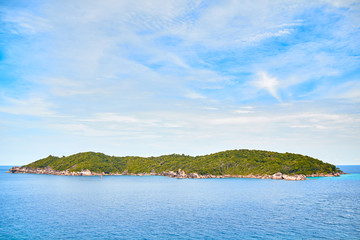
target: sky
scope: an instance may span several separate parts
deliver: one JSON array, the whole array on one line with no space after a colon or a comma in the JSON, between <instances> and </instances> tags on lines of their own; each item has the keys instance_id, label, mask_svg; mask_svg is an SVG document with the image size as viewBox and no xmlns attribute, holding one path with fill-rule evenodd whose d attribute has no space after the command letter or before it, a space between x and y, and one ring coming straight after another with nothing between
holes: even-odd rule
<instances>
[{"instance_id":1,"label":"sky","mask_svg":"<svg viewBox=\"0 0 360 240\"><path fill-rule=\"evenodd\" d=\"M61 0L0 0L0 165L20 165L29 163L49 155L66 156L80 152L93 151L116 156L156 156L175 153L195 156L233 149L254 149L305 154L333 164L360 164L360 2L356 0L275 0L271 1L185 0L176 1L160 0Z\"/></svg>"}]
</instances>

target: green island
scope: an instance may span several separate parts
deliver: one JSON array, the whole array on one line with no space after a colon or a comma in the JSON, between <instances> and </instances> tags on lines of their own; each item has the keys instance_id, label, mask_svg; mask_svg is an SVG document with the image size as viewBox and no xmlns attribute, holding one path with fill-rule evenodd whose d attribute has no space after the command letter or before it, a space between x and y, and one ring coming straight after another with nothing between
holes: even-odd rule
<instances>
[{"instance_id":1,"label":"green island","mask_svg":"<svg viewBox=\"0 0 360 240\"><path fill-rule=\"evenodd\" d=\"M145 157L129 156L121 157L109 156L102 153L90 152L79 153L65 157L49 156L24 166L11 168L9 172L14 173L29 173L63 175L157 175L181 178L214 178L233 177L256 178L264 178L294 180L304 180L306 176L310 177L319 176L340 176L343 172L333 165L311 157L298 154L288 153L281 153L268 151L240 149L242 150L231 150L200 156L192 156L176 154L157 156L159 157Z\"/></svg>"}]
</instances>

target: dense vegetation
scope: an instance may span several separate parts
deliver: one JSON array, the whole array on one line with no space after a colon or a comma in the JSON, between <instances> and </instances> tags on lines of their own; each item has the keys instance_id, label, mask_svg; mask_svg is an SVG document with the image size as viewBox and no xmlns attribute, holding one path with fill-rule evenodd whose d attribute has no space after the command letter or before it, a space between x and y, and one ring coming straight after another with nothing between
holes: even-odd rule
<instances>
[{"instance_id":1,"label":"dense vegetation","mask_svg":"<svg viewBox=\"0 0 360 240\"><path fill-rule=\"evenodd\" d=\"M260 174L273 174L277 172L281 172L285 174L301 174L324 173L341 172L334 165L320 161L320 160L299 154L283 153L255 150L229 150L208 155L192 157L193 156L175 154L156 157L133 157L135 156L119 157L109 156L102 153L88 152L75 154L67 157L56 157L51 155L46 158L39 160L23 167L40 168L44 168L49 166L56 170L62 171L68 169L71 171L80 171L84 169L88 169L93 172L116 173L120 173L127 171L130 173L150 173L153 169L157 174L166 171L175 171L180 168L186 171L187 173L194 172L204 175L205 174L222 175L229 174L233 175Z\"/></svg>"}]
</instances>

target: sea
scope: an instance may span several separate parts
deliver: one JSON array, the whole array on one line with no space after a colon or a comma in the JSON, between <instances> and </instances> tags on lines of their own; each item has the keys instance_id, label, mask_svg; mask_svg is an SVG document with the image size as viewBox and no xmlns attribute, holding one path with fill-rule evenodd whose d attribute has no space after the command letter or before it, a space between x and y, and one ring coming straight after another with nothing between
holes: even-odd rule
<instances>
[{"instance_id":1,"label":"sea","mask_svg":"<svg viewBox=\"0 0 360 240\"><path fill-rule=\"evenodd\" d=\"M11 166L0 166L0 239L360 239L360 166L337 166L345 172L350 173L339 177L309 178L304 181L295 181L227 178L229 179L177 179L160 176L64 176L6 173Z\"/></svg>"}]
</instances>

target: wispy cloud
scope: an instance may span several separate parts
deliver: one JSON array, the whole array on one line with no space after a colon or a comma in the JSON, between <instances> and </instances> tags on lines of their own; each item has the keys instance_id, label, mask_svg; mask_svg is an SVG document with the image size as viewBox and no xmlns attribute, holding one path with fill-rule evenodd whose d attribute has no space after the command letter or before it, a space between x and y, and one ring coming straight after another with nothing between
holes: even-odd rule
<instances>
[{"instance_id":1,"label":"wispy cloud","mask_svg":"<svg viewBox=\"0 0 360 240\"><path fill-rule=\"evenodd\" d=\"M349 161L359 154L356 144L360 141L358 105L360 96L359 20L360 4L356 1L250 1L175 1L112 1L72 0L45 2L39 1L31 5L24 2L0 4L0 53L0 112L3 126L0 130L1 138L13 139L22 131L24 141L45 144L49 150L57 149L58 144L63 144L61 149L106 151L115 155L130 154L154 155L158 153L181 152L197 154L232 148L265 148L273 150L298 152L338 161L333 156L346 150ZM14 159L10 150L22 140L16 139L0 149L3 158ZM32 156L30 148L25 156Z\"/></svg>"},{"instance_id":2,"label":"wispy cloud","mask_svg":"<svg viewBox=\"0 0 360 240\"><path fill-rule=\"evenodd\" d=\"M1 11L1 9L0 8L0 12L3 13L2 21L8 24L10 32L13 34L26 34L26 35L30 34L35 34L43 31L47 31L50 30L51 26L46 19L35 15L25 10L15 11L16 10Z\"/></svg>"},{"instance_id":3,"label":"wispy cloud","mask_svg":"<svg viewBox=\"0 0 360 240\"><path fill-rule=\"evenodd\" d=\"M254 85L259 88L267 90L273 97L280 101L280 98L278 94L279 82L277 79L277 78L269 76L266 72L259 72L258 75L257 79L254 81Z\"/></svg>"},{"instance_id":4,"label":"wispy cloud","mask_svg":"<svg viewBox=\"0 0 360 240\"><path fill-rule=\"evenodd\" d=\"M51 110L51 106L52 104L48 102L44 99L39 97L31 97L26 99L20 100L6 97L5 99L7 104L5 105L0 106L0 112L12 114L17 115L33 116L40 117L50 117L54 115L54 111Z\"/></svg>"},{"instance_id":5,"label":"wispy cloud","mask_svg":"<svg viewBox=\"0 0 360 240\"><path fill-rule=\"evenodd\" d=\"M186 98L195 99L206 99L206 97L198 93L194 92L188 92L185 96Z\"/></svg>"}]
</instances>

